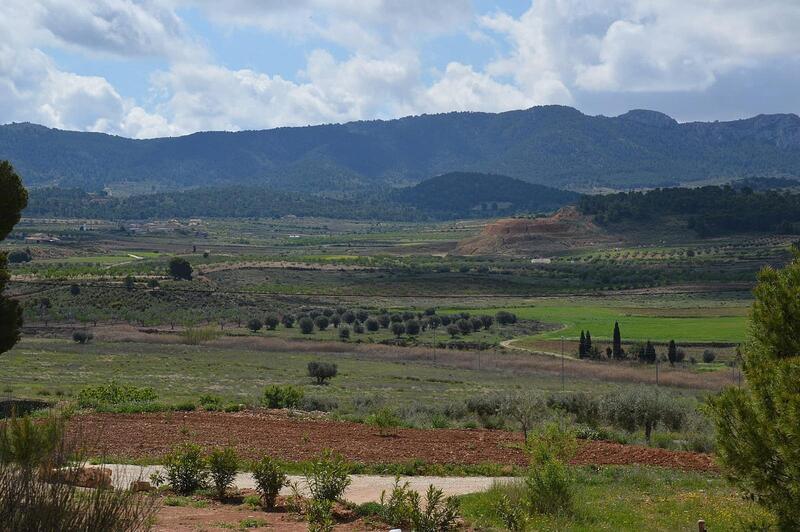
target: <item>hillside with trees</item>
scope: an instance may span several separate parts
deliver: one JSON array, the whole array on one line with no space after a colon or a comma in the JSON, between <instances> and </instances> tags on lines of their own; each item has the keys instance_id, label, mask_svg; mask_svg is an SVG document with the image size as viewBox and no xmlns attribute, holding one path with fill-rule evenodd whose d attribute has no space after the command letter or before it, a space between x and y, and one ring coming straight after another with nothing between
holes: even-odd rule
<instances>
[{"instance_id":1,"label":"hillside with trees","mask_svg":"<svg viewBox=\"0 0 800 532\"><path fill-rule=\"evenodd\" d=\"M328 192L415 184L433 175L457 171L490 172L560 188L585 189L604 187L615 189L664 186L719 177L800 177L800 118L794 114L764 115L737 121L680 123L658 112L635 110L616 117L588 116L568 106L543 106L501 113L460 112L341 124L235 132L202 132L181 137L135 140L105 134L63 131L27 123L0 125L0 158L12 160L29 187L55 186L97 191L113 183L141 183L161 189L235 185L265 186L283 190Z\"/></svg>"},{"instance_id":2,"label":"hillside with trees","mask_svg":"<svg viewBox=\"0 0 800 532\"><path fill-rule=\"evenodd\" d=\"M412 187L385 192L366 190L337 198L249 186L233 186L217 188L206 188L124 197L111 197L103 193L91 194L79 189L42 188L32 190L26 215L74 218L139 219L179 217L214 217L225 218L297 216L317 216L334 218L402 220L435 220L486 217L553 210L578 199L578 194L529 183L503 176L480 174L456 173L435 177Z\"/></svg>"},{"instance_id":3,"label":"hillside with trees","mask_svg":"<svg viewBox=\"0 0 800 532\"><path fill-rule=\"evenodd\" d=\"M747 187L742 188L709 186L697 188L671 188L657 189L645 192L626 192L607 195L581 196L578 209L585 215L593 215L596 222L601 225L611 225L622 222L650 223L657 222L665 216L679 216L685 218L687 226L702 237L747 232L762 232L792 234L800 232L800 194L777 190L756 191Z\"/></svg>"}]
</instances>

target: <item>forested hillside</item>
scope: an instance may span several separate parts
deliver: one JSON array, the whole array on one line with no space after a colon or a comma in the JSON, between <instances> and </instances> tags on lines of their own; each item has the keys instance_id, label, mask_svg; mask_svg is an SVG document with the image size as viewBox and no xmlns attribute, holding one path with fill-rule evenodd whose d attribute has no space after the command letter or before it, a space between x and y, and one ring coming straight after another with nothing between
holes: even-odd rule
<instances>
[{"instance_id":1,"label":"forested hillside","mask_svg":"<svg viewBox=\"0 0 800 532\"><path fill-rule=\"evenodd\" d=\"M759 176L800 177L800 119L795 115L765 115L729 122L679 124L666 115L651 111L632 111L617 117L587 116L570 107L547 106L496 114L467 112L427 115L391 120L239 132L202 132L182 137L145 140L134 140L102 134L61 131L30 124L0 125L0 159L10 159L30 186L56 186L97 191L111 183L142 182L173 188L246 184L301 192L374 191L382 187L413 184L434 175L457 171L495 173L560 188L588 189L594 186L616 188L666 186L709 178Z\"/></svg>"},{"instance_id":2,"label":"forested hillside","mask_svg":"<svg viewBox=\"0 0 800 532\"><path fill-rule=\"evenodd\" d=\"M25 215L76 218L135 219L181 217L269 217L289 215L360 219L410 220L433 220L486 217L550 211L577 200L579 194L527 183L504 176L459 173L438 176L414 186L392 192L377 191L352 194L345 198L335 198L248 186L234 186L142 195L120 198L99 194L90 194L80 189L45 188L32 190L30 204Z\"/></svg>"},{"instance_id":3,"label":"forested hillside","mask_svg":"<svg viewBox=\"0 0 800 532\"><path fill-rule=\"evenodd\" d=\"M755 231L793 234L800 232L800 194L776 190L758 191L746 187L738 189L728 186L708 186L697 188L673 188L657 189L645 192L630 192L607 195L583 196L579 203L579 209L585 214L595 215L595 220L601 224L612 224L620 222L656 222L664 216L677 215L686 217L688 227L701 236L710 236Z\"/></svg>"}]
</instances>

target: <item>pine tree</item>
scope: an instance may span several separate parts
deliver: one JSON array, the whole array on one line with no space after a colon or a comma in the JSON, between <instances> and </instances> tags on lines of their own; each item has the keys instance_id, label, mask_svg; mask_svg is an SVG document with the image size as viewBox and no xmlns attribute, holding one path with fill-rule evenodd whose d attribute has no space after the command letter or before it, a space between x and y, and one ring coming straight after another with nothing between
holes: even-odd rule
<instances>
[{"instance_id":1,"label":"pine tree","mask_svg":"<svg viewBox=\"0 0 800 532\"><path fill-rule=\"evenodd\" d=\"M624 353L622 348L621 335L618 322L615 322L613 333L612 354L614 359L620 359L624 357Z\"/></svg>"},{"instance_id":2,"label":"pine tree","mask_svg":"<svg viewBox=\"0 0 800 532\"><path fill-rule=\"evenodd\" d=\"M583 330L581 330L579 344L579 348L578 353L580 358L583 358L586 354L586 342L585 335Z\"/></svg>"},{"instance_id":3,"label":"pine tree","mask_svg":"<svg viewBox=\"0 0 800 532\"><path fill-rule=\"evenodd\" d=\"M674 340L670 340L668 347L668 351L667 353L668 359L671 365L674 365L677 360L677 348Z\"/></svg>"},{"instance_id":4,"label":"pine tree","mask_svg":"<svg viewBox=\"0 0 800 532\"><path fill-rule=\"evenodd\" d=\"M11 231L14 225L19 221L21 212L27 205L27 192L23 186L20 178L15 172L11 164L7 161L1 161L0 166L0 241L4 239ZM9 277L6 267L7 263L5 253L0 253L0 354L9 350L19 341L19 331L22 325L22 310L17 301L7 298L2 295Z\"/></svg>"},{"instance_id":5,"label":"pine tree","mask_svg":"<svg viewBox=\"0 0 800 532\"><path fill-rule=\"evenodd\" d=\"M767 266L758 274L758 283L755 289L749 338L743 348L743 371L746 376L746 386L727 388L711 401L711 409L716 425L717 454L729 478L748 495L773 512L777 516L779 530L800 530L800 387L800 336L797 329L800 318L800 254L796 252L793 260L785 269L777 270Z\"/></svg>"}]
</instances>

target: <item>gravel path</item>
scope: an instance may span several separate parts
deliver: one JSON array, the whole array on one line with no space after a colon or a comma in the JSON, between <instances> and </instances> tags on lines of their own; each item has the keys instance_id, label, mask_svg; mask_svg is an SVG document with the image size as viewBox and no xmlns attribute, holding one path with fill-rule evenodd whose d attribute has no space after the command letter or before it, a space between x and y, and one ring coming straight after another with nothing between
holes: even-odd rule
<instances>
[{"instance_id":1,"label":"gravel path","mask_svg":"<svg viewBox=\"0 0 800 532\"><path fill-rule=\"evenodd\" d=\"M412 477L401 477L401 482L408 482L411 489L419 492L423 495L431 484L442 490L446 496L462 495L482 491L490 487L496 482L507 482L512 481L514 477L449 477L416 476ZM351 483L345 493L344 498L349 501L359 504L366 502L379 501L382 492L391 490L394 484L395 478L390 476L368 475L350 475ZM143 466L113 464L104 466L112 470L112 482L116 488L128 488L133 480L148 480L151 473L164 471L163 466ZM250 473L238 473L234 484L241 489L255 489L255 483ZM303 492L307 494L304 476L289 475L290 482L297 482ZM290 495L290 489L284 488L280 495Z\"/></svg>"}]
</instances>

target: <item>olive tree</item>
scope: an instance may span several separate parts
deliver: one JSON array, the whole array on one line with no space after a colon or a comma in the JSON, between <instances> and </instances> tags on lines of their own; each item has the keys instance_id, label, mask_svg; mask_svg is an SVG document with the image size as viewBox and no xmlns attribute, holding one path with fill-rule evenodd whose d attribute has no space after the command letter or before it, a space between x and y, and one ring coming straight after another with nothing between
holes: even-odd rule
<instances>
[{"instance_id":1,"label":"olive tree","mask_svg":"<svg viewBox=\"0 0 800 532\"><path fill-rule=\"evenodd\" d=\"M743 369L747 382L746 388L728 388L710 402L710 410L717 429L717 454L728 476L735 484L776 515L780 530L800 530L800 386L800 288L800 255L796 251L793 261L783 269L763 268L758 277L748 339L743 348Z\"/></svg>"},{"instance_id":2,"label":"olive tree","mask_svg":"<svg viewBox=\"0 0 800 532\"><path fill-rule=\"evenodd\" d=\"M639 429L644 429L646 442L650 443L652 432L660 423L673 430L678 430L683 425L685 418L685 413L681 404L677 403L674 398L661 390L643 387L637 388L620 390L607 396L604 401L605 415L608 421L621 429L633 432Z\"/></svg>"}]
</instances>

